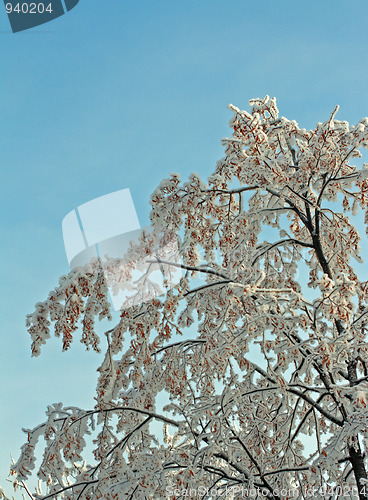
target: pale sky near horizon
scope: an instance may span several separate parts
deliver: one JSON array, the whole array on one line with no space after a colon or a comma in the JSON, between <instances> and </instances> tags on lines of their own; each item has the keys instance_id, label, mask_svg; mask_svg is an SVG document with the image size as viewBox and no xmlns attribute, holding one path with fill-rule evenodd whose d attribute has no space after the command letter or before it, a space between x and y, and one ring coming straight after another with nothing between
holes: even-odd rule
<instances>
[{"instance_id":1,"label":"pale sky near horizon","mask_svg":"<svg viewBox=\"0 0 368 500\"><path fill-rule=\"evenodd\" d=\"M169 172L179 172L184 179L193 171L206 178L223 155L221 138L231 134L228 123L232 115L226 106L230 103L248 110L248 100L253 97L276 96L281 114L307 128L328 118L337 103L341 106L337 119L355 123L368 114L368 30L368 4L364 0L352 1L331 0L306 2L262 0L258 2L226 0L168 1L81 0L73 10L48 24L15 34L11 32L5 9L0 5L0 136L2 169L1 198L2 271L1 275L0 484L10 495L11 489L5 480L10 462L10 452L16 459L25 437L20 428L31 428L42 421L47 405L60 401L67 405L92 406L99 358L92 352L85 353L77 340L69 352L61 353L61 341L53 339L38 358L30 358L30 340L25 327L25 315L57 285L59 276L69 271L63 243L61 223L65 215L77 207L97 197L125 188L130 188L141 226L148 223L150 193Z\"/></svg>"}]
</instances>

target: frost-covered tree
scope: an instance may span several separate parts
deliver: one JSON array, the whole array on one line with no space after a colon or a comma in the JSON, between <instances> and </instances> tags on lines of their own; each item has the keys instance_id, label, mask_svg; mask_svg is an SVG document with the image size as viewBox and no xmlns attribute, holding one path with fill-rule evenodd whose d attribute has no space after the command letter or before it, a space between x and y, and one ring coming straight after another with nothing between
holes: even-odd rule
<instances>
[{"instance_id":1,"label":"frost-covered tree","mask_svg":"<svg viewBox=\"0 0 368 500\"><path fill-rule=\"evenodd\" d=\"M368 498L367 458L368 444L368 345L367 340L368 282L360 279L365 270L359 255L360 234L347 215L351 212L356 225L368 224L368 168L361 162L359 148L368 148L368 118L353 126L335 118L338 107L327 120L309 131L279 115L275 99L250 100L250 113L231 106L233 136L223 140L227 152L205 183L194 173L183 184L175 173L161 183L151 197L151 232L143 232L139 244L133 244L124 259L118 262L108 259L71 271L27 319L35 357L50 335L50 323L67 350L80 327L82 343L96 351L106 344L106 354L99 371L95 406L89 410L55 404L48 408L46 422L31 430L17 462L12 467L14 482L25 484L35 466L34 448L40 436L45 437L45 452L36 469L44 488L33 494L34 498L94 499L255 498L276 500L314 498ZM119 286L118 268L129 279L135 264L148 255L153 269L165 268L165 294L156 297L149 273L134 285L137 301L126 304L116 325L108 330L102 343L94 327L95 317L110 319L107 286ZM171 243L174 238L178 245L178 257L175 262L151 250ZM181 267L183 275L179 283L172 281L170 270ZM84 461L86 449L93 450L94 460Z\"/></svg>"}]
</instances>

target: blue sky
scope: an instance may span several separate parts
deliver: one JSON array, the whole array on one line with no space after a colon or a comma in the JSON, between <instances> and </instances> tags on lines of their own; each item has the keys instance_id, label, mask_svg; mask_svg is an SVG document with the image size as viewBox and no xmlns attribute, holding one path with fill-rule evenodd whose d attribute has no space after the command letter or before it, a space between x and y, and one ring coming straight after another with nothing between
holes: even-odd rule
<instances>
[{"instance_id":1,"label":"blue sky","mask_svg":"<svg viewBox=\"0 0 368 500\"><path fill-rule=\"evenodd\" d=\"M169 1L82 0L67 14L43 26L15 34L11 32L5 10L0 8L0 84L1 204L2 264L1 281L0 484L4 487L11 452L16 458L24 438L20 428L34 426L42 420L47 405L56 402L92 407L98 355L86 353L77 341L70 352L62 354L59 341L52 341L37 359L30 359L30 340L25 329L25 316L57 283L58 277L69 270L62 239L61 223L64 216L78 205L119 189L130 188L141 224L148 223L149 195L162 178L174 170L186 178L193 170L206 178L223 154L220 138L230 134L228 103L245 109L251 97L276 96L281 114L308 128L327 118L337 103L341 106L338 117L354 123L368 114L367 28L368 6L364 0L316 2L226 0Z\"/></svg>"}]
</instances>

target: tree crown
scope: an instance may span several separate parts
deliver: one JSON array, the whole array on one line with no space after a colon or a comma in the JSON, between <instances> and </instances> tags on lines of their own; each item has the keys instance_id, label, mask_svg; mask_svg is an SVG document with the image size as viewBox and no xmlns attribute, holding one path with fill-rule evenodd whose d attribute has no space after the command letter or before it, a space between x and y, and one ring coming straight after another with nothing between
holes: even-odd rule
<instances>
[{"instance_id":1,"label":"tree crown","mask_svg":"<svg viewBox=\"0 0 368 500\"><path fill-rule=\"evenodd\" d=\"M323 498L323 488L354 487L362 499L365 495L366 465L368 355L366 329L368 282L358 279L360 234L347 214L365 213L364 224L368 223L368 167L354 164L368 144L367 117L354 126L336 119L337 107L325 122L308 131L279 115L274 97L250 100L250 113L231 106L233 136L223 140L225 155L205 183L194 173L183 184L176 173L162 181L151 197L151 231L143 231L139 242L132 245L124 258L97 260L62 277L59 284L26 320L35 356L49 337L52 322L65 350L69 348L81 321L81 340L88 348L100 350L100 339L94 327L95 319L111 318L107 289L120 290L129 280L130 296L116 325L106 332L107 348L99 373L95 408L87 410L55 404L48 408L46 422L28 432L28 440L12 470L17 482L26 481L35 465L34 446L41 435L47 443L37 476L47 484L47 493L38 492L39 498L87 499L92 498L182 498L187 491L216 490L210 498L244 498L244 488L256 488L261 498L301 498L317 487L314 498ZM83 462L87 436L93 440L95 464ZM158 297L152 274L159 269L164 274L164 293ZM132 272L143 260L146 264L144 278L131 285ZM182 278L175 282L173 270L182 269ZM170 258L161 249L171 247Z\"/></svg>"}]
</instances>

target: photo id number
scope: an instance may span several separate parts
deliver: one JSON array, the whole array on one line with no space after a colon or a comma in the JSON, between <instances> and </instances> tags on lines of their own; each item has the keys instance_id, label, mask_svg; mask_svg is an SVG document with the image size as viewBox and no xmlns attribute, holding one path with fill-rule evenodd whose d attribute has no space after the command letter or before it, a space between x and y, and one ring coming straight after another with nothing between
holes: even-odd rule
<instances>
[{"instance_id":1,"label":"photo id number","mask_svg":"<svg viewBox=\"0 0 368 500\"><path fill-rule=\"evenodd\" d=\"M51 14L53 12L51 3L47 4L41 2L37 4L35 3L27 3L18 3L14 5L10 3L5 4L7 14L17 13L18 14L42 14L47 12Z\"/></svg>"}]
</instances>

